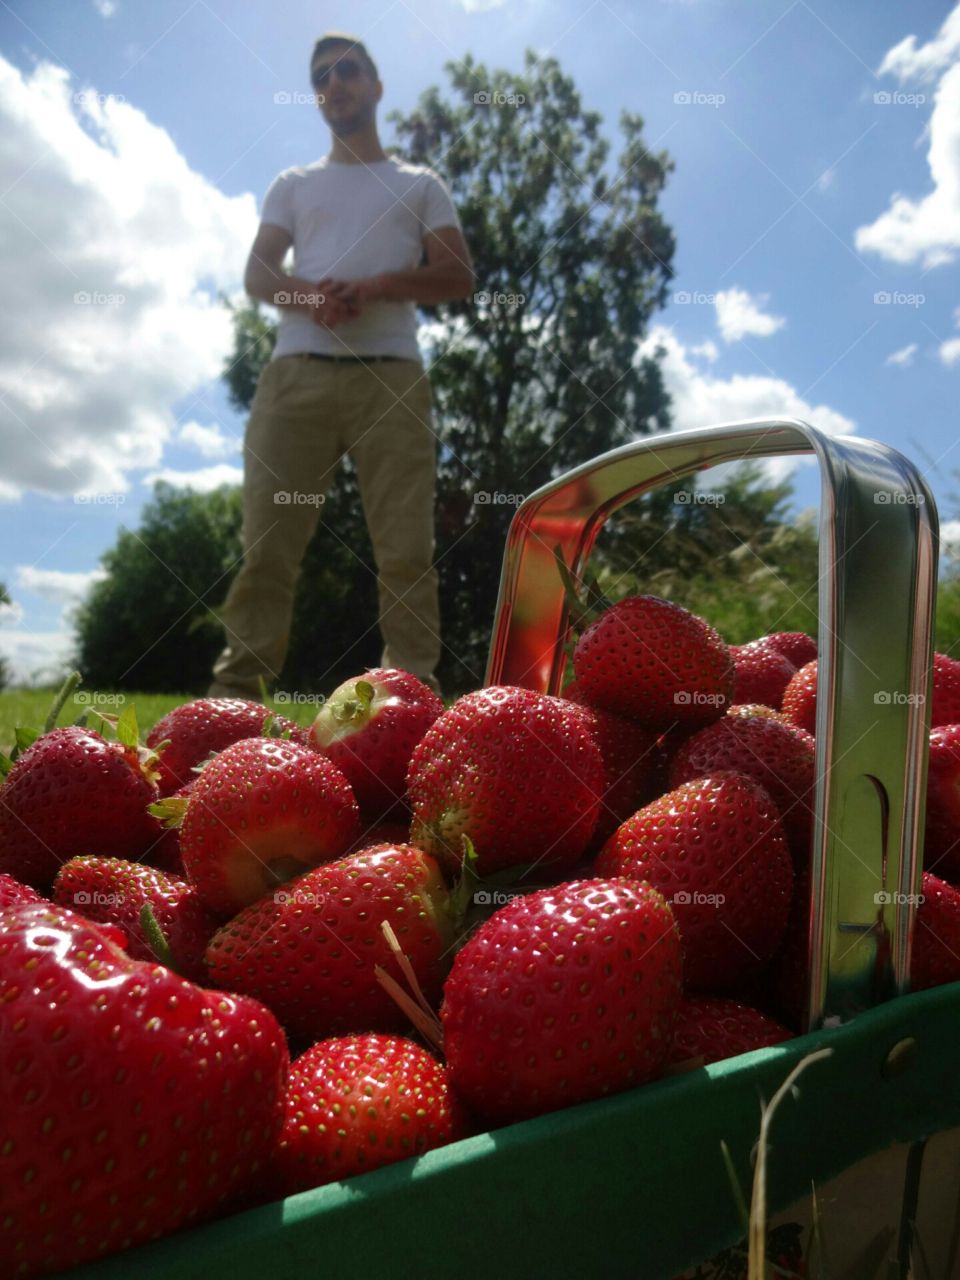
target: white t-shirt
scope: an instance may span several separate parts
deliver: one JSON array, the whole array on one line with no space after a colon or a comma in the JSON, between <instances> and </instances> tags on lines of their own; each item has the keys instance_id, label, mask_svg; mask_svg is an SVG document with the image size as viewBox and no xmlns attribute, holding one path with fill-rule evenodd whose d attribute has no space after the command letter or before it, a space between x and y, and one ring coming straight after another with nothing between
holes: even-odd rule
<instances>
[{"instance_id":1,"label":"white t-shirt","mask_svg":"<svg viewBox=\"0 0 960 1280\"><path fill-rule=\"evenodd\" d=\"M352 280L389 272L415 269L420 265L425 232L446 226L460 227L459 219L446 184L432 169L393 158L371 164L331 162L326 156L313 164L286 169L275 178L264 198L261 220L285 228L293 238L294 275L315 282L327 276L340 280ZM337 355L387 355L418 359L416 307L412 301L366 303L358 319L340 322L332 331L316 324L308 314L282 307L274 357L312 351Z\"/></svg>"}]
</instances>

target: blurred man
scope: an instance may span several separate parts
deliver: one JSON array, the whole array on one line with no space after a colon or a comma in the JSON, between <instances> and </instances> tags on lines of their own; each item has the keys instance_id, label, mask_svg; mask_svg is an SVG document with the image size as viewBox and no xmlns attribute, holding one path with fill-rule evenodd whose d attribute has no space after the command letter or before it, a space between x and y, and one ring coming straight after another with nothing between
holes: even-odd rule
<instances>
[{"instance_id":1,"label":"blurred man","mask_svg":"<svg viewBox=\"0 0 960 1280\"><path fill-rule=\"evenodd\" d=\"M246 431L244 449L243 562L222 610L227 642L215 665L209 695L259 697L261 677L269 684L278 677L287 652L294 594L302 559L341 457L349 455L356 472L378 572L381 665L404 667L437 688L434 672L441 652L437 576L433 566L436 453L430 386L417 346L415 303L433 304L470 295L474 287L472 263L449 192L434 171L385 156L377 133L376 108L384 89L363 42L342 33L329 33L316 42L310 62L311 82L332 135L330 155L310 164L281 171L266 193L259 230L246 266L245 289L253 297L281 308L274 356L261 372ZM295 253L292 275L281 264L291 244Z\"/></svg>"}]
</instances>

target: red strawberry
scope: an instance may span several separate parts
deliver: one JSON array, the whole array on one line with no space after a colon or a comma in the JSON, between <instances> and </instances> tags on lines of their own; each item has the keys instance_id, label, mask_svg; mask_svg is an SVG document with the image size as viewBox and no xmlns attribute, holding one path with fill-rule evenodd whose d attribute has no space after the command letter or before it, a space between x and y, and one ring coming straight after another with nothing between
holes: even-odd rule
<instances>
[{"instance_id":1,"label":"red strawberry","mask_svg":"<svg viewBox=\"0 0 960 1280\"><path fill-rule=\"evenodd\" d=\"M380 926L387 919L412 965L428 1001L438 1001L453 939L453 926L447 915L448 893L436 861L410 845L383 845L318 867L241 912L213 937L205 954L212 981L225 988L254 995L273 1010L289 1032L312 1040L344 1031L391 1030L406 1026L404 1016L376 979L374 968L378 964L396 976L397 968Z\"/></svg>"},{"instance_id":2,"label":"red strawberry","mask_svg":"<svg viewBox=\"0 0 960 1280\"><path fill-rule=\"evenodd\" d=\"M796 671L794 664L775 648L770 647L763 638L745 645L730 647L735 665L735 683L733 701L740 704L761 703L776 709L780 707L784 691Z\"/></svg>"},{"instance_id":3,"label":"red strawberry","mask_svg":"<svg viewBox=\"0 0 960 1280\"><path fill-rule=\"evenodd\" d=\"M934 653L933 660L931 727L960 723L960 661L941 653Z\"/></svg>"},{"instance_id":4,"label":"red strawberry","mask_svg":"<svg viewBox=\"0 0 960 1280\"><path fill-rule=\"evenodd\" d=\"M816 720L817 660L813 660L798 670L785 689L781 705L781 709L791 722L811 734L815 733Z\"/></svg>"},{"instance_id":5,"label":"red strawberry","mask_svg":"<svg viewBox=\"0 0 960 1280\"><path fill-rule=\"evenodd\" d=\"M284 1125L270 1172L277 1196L287 1196L328 1182L340 1180L426 1152L466 1135L465 1113L450 1088L446 1067L424 1049L407 1038L369 1033L317 1042L291 1064L288 1080Z\"/></svg>"},{"instance_id":6,"label":"red strawberry","mask_svg":"<svg viewBox=\"0 0 960 1280\"><path fill-rule=\"evenodd\" d=\"M670 774L671 785L676 787L695 778L725 769L751 776L770 794L781 816L795 860L801 863L808 860L812 833L813 793L815 777L815 745L813 737L799 728L766 717L726 717L691 736L673 757Z\"/></svg>"},{"instance_id":7,"label":"red strawberry","mask_svg":"<svg viewBox=\"0 0 960 1280\"><path fill-rule=\"evenodd\" d=\"M219 924L219 920L203 905L195 888L186 881L150 867L118 859L91 856L72 859L62 867L54 883L53 900L95 921L119 925L126 934L128 951L132 958L153 961L155 957L141 926L140 913L144 905L149 904L170 949L173 965L182 977L202 983L206 977L203 955L207 943Z\"/></svg>"},{"instance_id":8,"label":"red strawberry","mask_svg":"<svg viewBox=\"0 0 960 1280\"><path fill-rule=\"evenodd\" d=\"M605 770L605 786L601 799L600 812L591 842L596 848L629 816L659 793L659 758L655 736L636 722L609 712L590 707L581 700L582 696L574 682L563 695L582 709L583 718L599 749Z\"/></svg>"},{"instance_id":9,"label":"red strawberry","mask_svg":"<svg viewBox=\"0 0 960 1280\"><path fill-rule=\"evenodd\" d=\"M363 814L382 814L404 798L407 770L413 749L444 709L443 701L417 677L403 670L378 668L341 684L321 708L310 729L310 741L340 768L353 788Z\"/></svg>"},{"instance_id":10,"label":"red strawberry","mask_svg":"<svg viewBox=\"0 0 960 1280\"><path fill-rule=\"evenodd\" d=\"M0 1145L5 1171L2 1185L4 1273L33 1275L57 1272L174 1231L211 1214L249 1181L272 1152L281 1124L287 1050L281 1030L269 1012L251 1000L203 990L157 965L132 960L104 938L98 927L73 912L53 906L26 905L0 911Z\"/></svg>"},{"instance_id":11,"label":"red strawberry","mask_svg":"<svg viewBox=\"0 0 960 1280\"><path fill-rule=\"evenodd\" d=\"M100 854L135 858L144 854L158 837L161 827L146 809L157 797L157 788L146 765L142 765L137 750L75 725L43 734L16 760L0 790L0 869L37 889L48 888L64 860L94 849Z\"/></svg>"},{"instance_id":12,"label":"red strawberry","mask_svg":"<svg viewBox=\"0 0 960 1280\"><path fill-rule=\"evenodd\" d=\"M430 853L460 862L462 834L468 835L477 849L477 873L484 876L508 866L544 862L565 870L574 865L587 846L596 825L604 782L604 762L580 710L565 700L510 686L493 686L463 696L437 719L413 752L408 777L408 792L413 814L410 841Z\"/></svg>"},{"instance_id":13,"label":"red strawberry","mask_svg":"<svg viewBox=\"0 0 960 1280\"><path fill-rule=\"evenodd\" d=\"M300 726L258 702L236 698L202 698L176 707L159 720L147 736L147 747L157 747L162 741L169 743L160 754L160 796L166 796L175 792L194 778L193 769L211 755L221 751L236 741L260 735L267 717L272 716L275 724L281 731L289 730L291 740L302 744L307 742L307 732Z\"/></svg>"},{"instance_id":14,"label":"red strawberry","mask_svg":"<svg viewBox=\"0 0 960 1280\"><path fill-rule=\"evenodd\" d=\"M745 703L743 704L734 704L727 709L726 716L735 718L740 717L745 718L758 717L777 721L788 724L792 723L782 711L777 711L765 704L759 703Z\"/></svg>"},{"instance_id":15,"label":"red strawberry","mask_svg":"<svg viewBox=\"0 0 960 1280\"><path fill-rule=\"evenodd\" d=\"M914 928L911 970L911 983L913 990L920 991L942 984L960 981L960 890L925 871L922 884L922 900L917 910Z\"/></svg>"},{"instance_id":16,"label":"red strawberry","mask_svg":"<svg viewBox=\"0 0 960 1280\"><path fill-rule=\"evenodd\" d=\"M681 999L673 1034L673 1047L670 1060L674 1064L700 1058L705 1065L757 1049L774 1045L792 1037L792 1032L758 1010L735 1000L711 997Z\"/></svg>"},{"instance_id":17,"label":"red strawberry","mask_svg":"<svg viewBox=\"0 0 960 1280\"><path fill-rule=\"evenodd\" d=\"M180 850L185 871L210 909L227 915L238 911L282 883L319 862L341 856L360 832L359 812L350 786L334 764L311 748L274 738L256 737L235 742L217 755L204 769L187 801L180 832Z\"/></svg>"},{"instance_id":18,"label":"red strawberry","mask_svg":"<svg viewBox=\"0 0 960 1280\"><path fill-rule=\"evenodd\" d=\"M680 987L680 940L670 908L651 885L618 880L593 879L554 886L514 899L488 919L458 952L445 986L441 1016L445 1052L454 1089L471 1108L493 1123L506 1123L632 1087L658 1075L666 1059Z\"/></svg>"},{"instance_id":19,"label":"red strawberry","mask_svg":"<svg viewBox=\"0 0 960 1280\"><path fill-rule=\"evenodd\" d=\"M31 887L21 882L14 877L5 873L0 873L0 909L15 905L46 902L43 896Z\"/></svg>"},{"instance_id":20,"label":"red strawberry","mask_svg":"<svg viewBox=\"0 0 960 1280\"><path fill-rule=\"evenodd\" d=\"M786 656L797 669L809 662L816 659L818 655L817 642L804 632L775 632L762 637L765 644Z\"/></svg>"},{"instance_id":21,"label":"red strawberry","mask_svg":"<svg viewBox=\"0 0 960 1280\"><path fill-rule=\"evenodd\" d=\"M148 857L149 864L165 872L182 877L184 872L180 848L180 826L163 827L159 837L150 850ZM188 783L174 792L172 798L185 801L192 793L200 775L194 775Z\"/></svg>"},{"instance_id":22,"label":"red strawberry","mask_svg":"<svg viewBox=\"0 0 960 1280\"><path fill-rule=\"evenodd\" d=\"M930 731L929 741L924 848L924 865L938 875L950 881L960 881L960 724L938 726Z\"/></svg>"},{"instance_id":23,"label":"red strawberry","mask_svg":"<svg viewBox=\"0 0 960 1280\"><path fill-rule=\"evenodd\" d=\"M606 843L596 863L596 874L609 877L622 876L654 885L672 906L682 940L684 985L687 990L727 990L771 959L781 941L790 909L794 872L779 815L767 792L751 778L734 773L718 772L686 783L645 807L625 822Z\"/></svg>"},{"instance_id":24,"label":"red strawberry","mask_svg":"<svg viewBox=\"0 0 960 1280\"><path fill-rule=\"evenodd\" d=\"M677 605L652 595L626 598L603 613L582 633L574 652L573 662L578 686L591 705L635 719L657 733L679 724L691 728L709 723L721 715L733 694L734 668L729 650L717 632L704 620Z\"/></svg>"}]
</instances>

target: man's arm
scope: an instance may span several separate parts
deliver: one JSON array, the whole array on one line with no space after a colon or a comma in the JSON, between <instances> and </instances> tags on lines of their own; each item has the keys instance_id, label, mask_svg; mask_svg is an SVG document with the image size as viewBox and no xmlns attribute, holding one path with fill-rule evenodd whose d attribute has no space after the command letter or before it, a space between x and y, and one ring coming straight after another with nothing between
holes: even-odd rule
<instances>
[{"instance_id":1,"label":"man's arm","mask_svg":"<svg viewBox=\"0 0 960 1280\"><path fill-rule=\"evenodd\" d=\"M423 241L427 259L426 264L413 270L383 273L377 276L350 282L344 296L359 305L369 301L410 301L427 305L468 297L474 290L474 274L472 262L463 235L457 227L449 226L426 232Z\"/></svg>"},{"instance_id":2,"label":"man's arm","mask_svg":"<svg viewBox=\"0 0 960 1280\"><path fill-rule=\"evenodd\" d=\"M251 297L275 306L312 314L318 322L332 327L338 320L351 318L358 312L344 303L340 296L344 288L329 280L314 282L296 277L283 270L282 262L293 241L289 232L279 225L263 222L260 226L246 265L243 285ZM318 301L321 296L326 298L325 302Z\"/></svg>"}]
</instances>

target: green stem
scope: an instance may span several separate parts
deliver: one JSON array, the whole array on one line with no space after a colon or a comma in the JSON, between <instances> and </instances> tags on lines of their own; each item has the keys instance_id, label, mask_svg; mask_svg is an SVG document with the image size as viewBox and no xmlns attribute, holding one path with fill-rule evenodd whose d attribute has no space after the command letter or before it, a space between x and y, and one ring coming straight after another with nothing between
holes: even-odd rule
<instances>
[{"instance_id":1,"label":"green stem","mask_svg":"<svg viewBox=\"0 0 960 1280\"><path fill-rule=\"evenodd\" d=\"M52 703L47 716L44 727L44 732L50 732L55 726L61 712L67 700L73 693L80 683L82 678L79 672L75 671L67 676Z\"/></svg>"},{"instance_id":2,"label":"green stem","mask_svg":"<svg viewBox=\"0 0 960 1280\"><path fill-rule=\"evenodd\" d=\"M174 959L168 941L161 928L150 903L145 903L141 908L139 919L146 940L153 954L157 961L178 975L183 976Z\"/></svg>"}]
</instances>

